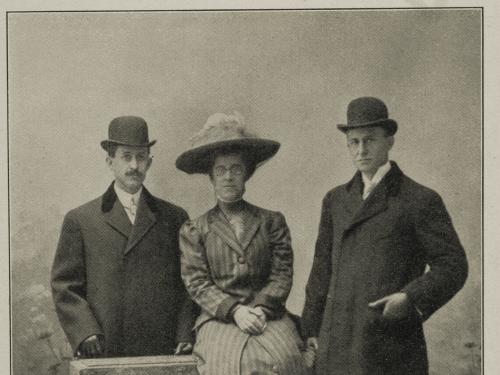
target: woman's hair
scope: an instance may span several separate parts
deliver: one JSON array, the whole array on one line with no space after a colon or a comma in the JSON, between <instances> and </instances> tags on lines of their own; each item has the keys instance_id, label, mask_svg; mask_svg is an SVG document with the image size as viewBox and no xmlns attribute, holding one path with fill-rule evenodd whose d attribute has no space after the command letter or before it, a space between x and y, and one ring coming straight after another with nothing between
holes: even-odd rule
<instances>
[{"instance_id":1,"label":"woman's hair","mask_svg":"<svg viewBox=\"0 0 500 375\"><path fill-rule=\"evenodd\" d=\"M220 149L211 154L210 162L209 164L208 173L211 179L213 178L213 168L215 161L217 157L222 156L236 154L240 156L245 166L246 171L245 182L252 176L255 171L257 166L252 152L241 147L242 146L233 147L230 146L225 148Z\"/></svg>"}]
</instances>

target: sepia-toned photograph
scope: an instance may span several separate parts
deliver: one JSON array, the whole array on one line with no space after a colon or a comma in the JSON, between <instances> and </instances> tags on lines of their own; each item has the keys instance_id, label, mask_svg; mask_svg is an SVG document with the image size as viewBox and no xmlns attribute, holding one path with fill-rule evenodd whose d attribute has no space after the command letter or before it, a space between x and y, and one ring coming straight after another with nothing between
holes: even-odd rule
<instances>
[{"instance_id":1,"label":"sepia-toned photograph","mask_svg":"<svg viewBox=\"0 0 500 375\"><path fill-rule=\"evenodd\" d=\"M226 375L275 374L300 375L482 375L483 205L483 8L413 8L305 9L245 9L90 11L10 11L6 14L7 70L11 373L15 375L173 374Z\"/></svg>"}]
</instances>

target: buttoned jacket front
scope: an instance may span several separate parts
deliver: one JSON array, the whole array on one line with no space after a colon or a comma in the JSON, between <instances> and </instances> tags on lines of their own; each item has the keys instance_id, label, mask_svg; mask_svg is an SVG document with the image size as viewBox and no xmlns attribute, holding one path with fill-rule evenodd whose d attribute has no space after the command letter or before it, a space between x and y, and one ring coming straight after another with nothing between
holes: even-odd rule
<instances>
[{"instance_id":1,"label":"buttoned jacket front","mask_svg":"<svg viewBox=\"0 0 500 375\"><path fill-rule=\"evenodd\" d=\"M196 323L197 327L210 319L214 318L230 322L229 310L239 302L253 306L263 305L279 315L284 312L285 303L291 289L293 274L293 256L289 231L282 213L263 209L244 202L246 215L244 221L244 231L239 242L221 209L217 206L198 218L187 222L181 229L180 236L182 276L187 289L193 299L202 308L202 312Z\"/></svg>"},{"instance_id":2,"label":"buttoned jacket front","mask_svg":"<svg viewBox=\"0 0 500 375\"><path fill-rule=\"evenodd\" d=\"M427 355L422 323L449 300L464 284L468 269L465 254L442 200L438 194L406 177L396 164L392 162L390 170L364 202L361 197L363 187L359 171L349 183L336 187L325 196L313 265L306 291L306 301L303 315L304 335L308 337L319 336L319 348L316 366L316 375L339 374L353 375L428 374ZM367 304L396 292L406 292L414 308L409 318L391 324L382 318L382 310L370 308Z\"/></svg>"},{"instance_id":3,"label":"buttoned jacket front","mask_svg":"<svg viewBox=\"0 0 500 375\"><path fill-rule=\"evenodd\" d=\"M302 360L298 347L300 339L293 322L285 311L285 303L292 285L293 271L293 257L289 229L282 214L257 207L243 201L243 233L237 237L221 209L217 206L198 218L185 223L180 232L181 262L182 276L187 289L192 298L202 309L201 314L196 321L197 337L194 353L199 359L199 369L201 373L223 375L276 372L281 374L302 375ZM253 336L241 331L232 320L231 310L238 302L250 306L265 306L268 311L268 324L264 334ZM264 349L265 358L256 358L250 354L246 355L253 359L243 362L245 348L257 346Z\"/></svg>"},{"instance_id":4,"label":"buttoned jacket front","mask_svg":"<svg viewBox=\"0 0 500 375\"><path fill-rule=\"evenodd\" d=\"M93 334L102 334L105 339L105 356L129 356L171 354L178 341L190 341L193 321L192 303L187 295L180 276L178 233L180 226L188 217L183 209L153 196L144 188L139 201L134 226L130 221L114 190L112 184L103 196L72 210L65 216L52 270L52 289L57 313L71 345L76 352L81 341Z\"/></svg>"}]
</instances>

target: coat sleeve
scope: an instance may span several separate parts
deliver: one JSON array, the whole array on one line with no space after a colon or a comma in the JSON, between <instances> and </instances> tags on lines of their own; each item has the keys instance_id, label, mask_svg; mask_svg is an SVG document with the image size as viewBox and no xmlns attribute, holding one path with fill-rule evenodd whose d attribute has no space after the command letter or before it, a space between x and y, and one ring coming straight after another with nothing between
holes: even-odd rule
<instances>
[{"instance_id":1,"label":"coat sleeve","mask_svg":"<svg viewBox=\"0 0 500 375\"><path fill-rule=\"evenodd\" d=\"M180 299L181 303L181 307L179 312L177 326L176 343L184 342L188 342L193 343L194 341L193 329L195 320L197 315L197 307L191 299L189 295L182 284L182 291ZM186 222L189 218L186 212L182 211L181 217L180 224ZM180 266L180 260L179 262L179 268Z\"/></svg>"},{"instance_id":2,"label":"coat sleeve","mask_svg":"<svg viewBox=\"0 0 500 375\"><path fill-rule=\"evenodd\" d=\"M428 318L455 295L464 285L468 272L468 265L464 250L453 227L450 217L439 195L434 193L420 209L415 221L415 228L416 236L425 258L425 263L429 266L429 270L419 277L410 282L403 290L408 296L422 316L424 321Z\"/></svg>"},{"instance_id":3,"label":"coat sleeve","mask_svg":"<svg viewBox=\"0 0 500 375\"><path fill-rule=\"evenodd\" d=\"M271 253L271 269L267 281L261 290L256 293L253 303L256 306L260 305L275 311L283 310L287 298L291 289L293 278L293 255L290 232L284 217L281 213L275 213L272 218L267 236Z\"/></svg>"},{"instance_id":4,"label":"coat sleeve","mask_svg":"<svg viewBox=\"0 0 500 375\"><path fill-rule=\"evenodd\" d=\"M328 193L323 200L318 235L315 247L313 263L306 288L306 297L302 317L302 334L305 338L318 336L323 315L331 277L331 255L333 240L333 233L330 195Z\"/></svg>"},{"instance_id":5,"label":"coat sleeve","mask_svg":"<svg viewBox=\"0 0 500 375\"><path fill-rule=\"evenodd\" d=\"M83 240L78 222L69 212L64 220L60 237L55 256L51 273L51 280L52 292L57 314L62 326L75 353L83 340L92 335L102 335L103 333L86 299L86 275L84 249Z\"/></svg>"},{"instance_id":6,"label":"coat sleeve","mask_svg":"<svg viewBox=\"0 0 500 375\"><path fill-rule=\"evenodd\" d=\"M205 249L200 232L193 221L188 221L180 228L181 268L181 273L183 281L190 296L200 307L214 317L227 322L231 321L231 316L230 311L239 301L219 288L214 282L211 276Z\"/></svg>"},{"instance_id":7,"label":"coat sleeve","mask_svg":"<svg viewBox=\"0 0 500 375\"><path fill-rule=\"evenodd\" d=\"M198 313L197 307L194 303L189 296L187 292L185 292L182 301L182 305L179 314L178 319L176 339L176 343L186 342L193 343L195 339L193 331L194 324Z\"/></svg>"}]
</instances>

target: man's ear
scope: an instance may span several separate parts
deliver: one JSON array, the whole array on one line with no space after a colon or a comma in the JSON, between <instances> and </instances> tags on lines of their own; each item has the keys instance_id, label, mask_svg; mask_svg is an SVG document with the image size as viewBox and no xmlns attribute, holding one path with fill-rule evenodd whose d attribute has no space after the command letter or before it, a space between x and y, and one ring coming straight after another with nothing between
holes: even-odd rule
<instances>
[{"instance_id":1,"label":"man's ear","mask_svg":"<svg viewBox=\"0 0 500 375\"><path fill-rule=\"evenodd\" d=\"M393 135L388 137L388 141L390 146L390 150L393 147L395 140Z\"/></svg>"},{"instance_id":2,"label":"man's ear","mask_svg":"<svg viewBox=\"0 0 500 375\"><path fill-rule=\"evenodd\" d=\"M108 167L109 168L111 169L113 161L113 158L112 158L108 155L105 160Z\"/></svg>"},{"instance_id":3,"label":"man's ear","mask_svg":"<svg viewBox=\"0 0 500 375\"><path fill-rule=\"evenodd\" d=\"M148 171L151 166L153 161L153 157L151 154L148 158L148 159L147 169Z\"/></svg>"}]
</instances>

